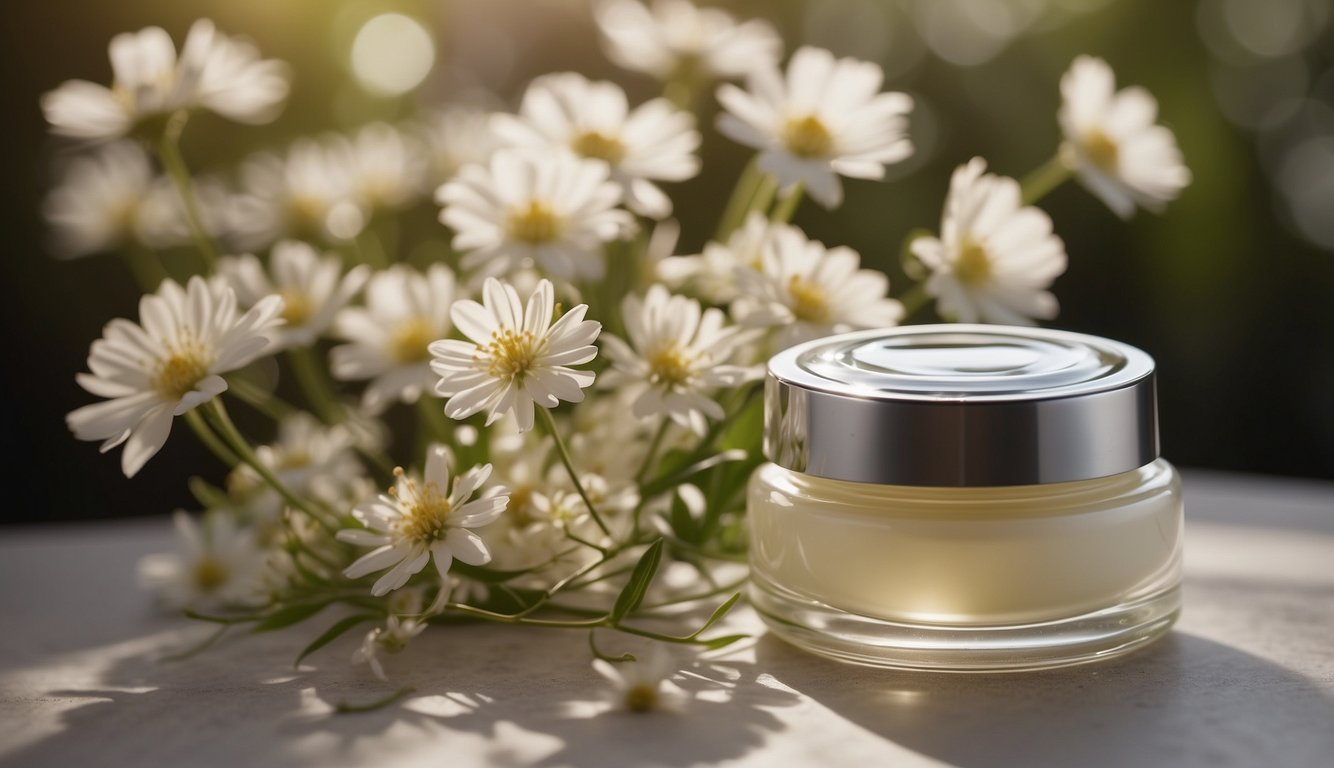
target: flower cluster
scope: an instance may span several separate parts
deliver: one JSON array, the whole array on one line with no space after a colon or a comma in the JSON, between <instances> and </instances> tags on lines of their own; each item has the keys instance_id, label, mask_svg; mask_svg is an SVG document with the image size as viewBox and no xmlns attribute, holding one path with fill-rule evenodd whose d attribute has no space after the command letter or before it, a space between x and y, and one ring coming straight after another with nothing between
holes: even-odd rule
<instances>
[{"instance_id":1,"label":"flower cluster","mask_svg":"<svg viewBox=\"0 0 1334 768\"><path fill-rule=\"evenodd\" d=\"M843 203L843 178L876 180L912 154L913 98L886 88L880 66L804 46L786 57L771 25L678 1L605 0L594 11L610 59L663 82L663 96L634 104L619 85L568 72L539 76L519 95L513 113L456 104L399 124L372 122L351 133L304 137L277 151L259 151L226 175L192 177L177 142L190 114L203 109L246 124L275 118L287 93L287 67L200 20L179 49L156 27L112 40L112 86L71 80L42 101L52 132L87 145L67 167L44 205L61 256L123 252L144 292L136 320L111 320L76 381L99 401L68 414L74 437L122 450L123 472L132 477L163 447L178 416L220 462L223 481L191 480L204 515L176 514L181 551L144 560L142 579L169 606L264 630L345 601L360 611L330 628L302 657L362 623L370 624L353 658L385 678L383 653L398 653L430 625L465 619L635 635L704 651L738 639L712 630L746 580L728 564L745 555L744 484L760 458L760 381L766 357L800 341L842 331L898 325L933 307L941 320L1024 324L1056 317L1052 283L1066 270L1066 248L1037 202L1057 185L1074 178L1119 216L1164 207L1191 179L1169 130L1156 123L1156 101L1139 87L1118 91L1107 63L1081 56L1062 79L1051 161L1021 181L991 172L979 156L953 171L937 231L915 230L903 242L905 276L892 280L849 246L823 243L792 222L805 197L830 210ZM672 185L702 173L697 105L712 94L721 107L715 128L752 154L711 237L697 253L677 254ZM683 699L661 654L630 664L589 643L627 710L674 709ZM725 600L704 626L679 635L652 629L679 604Z\"/></svg>"}]
</instances>

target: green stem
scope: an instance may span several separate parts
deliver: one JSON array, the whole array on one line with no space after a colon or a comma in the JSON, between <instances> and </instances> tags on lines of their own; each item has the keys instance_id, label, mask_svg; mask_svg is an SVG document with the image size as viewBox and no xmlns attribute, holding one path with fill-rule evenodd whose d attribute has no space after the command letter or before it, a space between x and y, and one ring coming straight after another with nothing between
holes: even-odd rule
<instances>
[{"instance_id":1,"label":"green stem","mask_svg":"<svg viewBox=\"0 0 1334 768\"><path fill-rule=\"evenodd\" d=\"M637 483L641 483L652 465L653 460L661 446L670 425L670 420L664 416L652 439L647 452L640 466L635 475L635 479Z\"/></svg>"},{"instance_id":2,"label":"green stem","mask_svg":"<svg viewBox=\"0 0 1334 768\"><path fill-rule=\"evenodd\" d=\"M609 529L589 497L574 466L568 450L555 424L554 419L549 410L539 406L537 410L546 429L553 439L558 455L568 474L576 490L588 509L592 518L604 535L611 536Z\"/></svg>"},{"instance_id":3,"label":"green stem","mask_svg":"<svg viewBox=\"0 0 1334 768\"><path fill-rule=\"evenodd\" d=\"M138 242L128 243L121 253L127 266L134 277L141 290L147 293L154 292L169 275L156 255Z\"/></svg>"},{"instance_id":4,"label":"green stem","mask_svg":"<svg viewBox=\"0 0 1334 768\"><path fill-rule=\"evenodd\" d=\"M904 309L904 314L900 321L901 323L905 321L923 307L929 299L924 282L916 284L902 295L898 298Z\"/></svg>"},{"instance_id":5,"label":"green stem","mask_svg":"<svg viewBox=\"0 0 1334 768\"><path fill-rule=\"evenodd\" d=\"M432 440L444 444L451 443L454 431L451 422L445 415L439 401L424 394L417 399L416 406L422 420L425 434L429 436L428 442Z\"/></svg>"},{"instance_id":6,"label":"green stem","mask_svg":"<svg viewBox=\"0 0 1334 768\"><path fill-rule=\"evenodd\" d=\"M228 390L240 400L257 411L274 420L279 421L299 410L241 376L233 376L228 382Z\"/></svg>"},{"instance_id":7,"label":"green stem","mask_svg":"<svg viewBox=\"0 0 1334 768\"><path fill-rule=\"evenodd\" d=\"M1062 153L1058 151L1053 157L1026 176L1021 182L1022 199L1024 205L1032 205L1073 176L1073 170L1062 157Z\"/></svg>"},{"instance_id":8,"label":"green stem","mask_svg":"<svg viewBox=\"0 0 1334 768\"><path fill-rule=\"evenodd\" d=\"M340 423L345 417L345 412L339 404L331 382L316 357L312 347L304 346L288 349L288 358L296 379L303 393L318 415L328 424Z\"/></svg>"},{"instance_id":9,"label":"green stem","mask_svg":"<svg viewBox=\"0 0 1334 768\"><path fill-rule=\"evenodd\" d=\"M765 177L758 167L758 156L755 156L745 167L738 179L724 210L715 238L718 242L725 242L730 234L741 224L751 204Z\"/></svg>"},{"instance_id":10,"label":"green stem","mask_svg":"<svg viewBox=\"0 0 1334 768\"><path fill-rule=\"evenodd\" d=\"M306 500L296 494L259 460L250 444L233 423L220 398L215 398L206 405L205 416L209 423L236 454L242 462L249 466L290 506L308 515L329 531L335 532L337 527L326 519L323 513L317 510Z\"/></svg>"},{"instance_id":11,"label":"green stem","mask_svg":"<svg viewBox=\"0 0 1334 768\"><path fill-rule=\"evenodd\" d=\"M215 270L218 253L216 247L204 226L190 173L179 148L179 136L187 114L182 112L172 117L156 145L157 153L167 173L179 193L192 237L208 272Z\"/></svg>"},{"instance_id":12,"label":"green stem","mask_svg":"<svg viewBox=\"0 0 1334 768\"><path fill-rule=\"evenodd\" d=\"M224 442L217 437L205 422L198 409L194 409L185 414L186 422L201 442L221 461L229 468L235 467L240 461L236 454L226 446Z\"/></svg>"},{"instance_id":13,"label":"green stem","mask_svg":"<svg viewBox=\"0 0 1334 768\"><path fill-rule=\"evenodd\" d=\"M790 222L804 196L804 185L800 182L796 182L791 189L783 198L774 209L771 219L777 223L786 223Z\"/></svg>"}]
</instances>

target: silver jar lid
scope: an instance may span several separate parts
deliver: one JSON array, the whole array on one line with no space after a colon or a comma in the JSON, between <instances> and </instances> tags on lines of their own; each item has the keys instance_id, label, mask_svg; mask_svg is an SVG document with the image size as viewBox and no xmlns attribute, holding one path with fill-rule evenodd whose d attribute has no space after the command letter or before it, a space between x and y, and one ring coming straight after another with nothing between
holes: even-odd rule
<instances>
[{"instance_id":1,"label":"silver jar lid","mask_svg":"<svg viewBox=\"0 0 1334 768\"><path fill-rule=\"evenodd\" d=\"M792 470L833 479L868 483L928 486L998 486L1064 482L1108 476L1141 467L1159 458L1153 359L1132 346L1094 336L1034 328L957 324L916 326L849 333L800 344L775 355L769 362L765 396L765 453L769 460Z\"/></svg>"}]
</instances>

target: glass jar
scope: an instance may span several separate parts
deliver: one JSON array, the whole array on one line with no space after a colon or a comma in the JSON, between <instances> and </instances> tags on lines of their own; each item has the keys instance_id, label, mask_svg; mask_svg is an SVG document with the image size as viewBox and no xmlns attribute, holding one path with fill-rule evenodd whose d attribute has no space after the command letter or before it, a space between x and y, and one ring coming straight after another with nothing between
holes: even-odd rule
<instances>
[{"instance_id":1,"label":"glass jar","mask_svg":"<svg viewBox=\"0 0 1334 768\"><path fill-rule=\"evenodd\" d=\"M940 325L862 332L821 339L786 350L771 359L766 384L765 452L770 461L754 473L749 490L752 602L776 635L809 650L843 660L881 666L960 671L1006 670L1060 666L1115 656L1142 646L1168 630L1179 612L1182 508L1178 474L1158 453L1153 359L1134 347L1091 336L1028 328Z\"/></svg>"}]
</instances>

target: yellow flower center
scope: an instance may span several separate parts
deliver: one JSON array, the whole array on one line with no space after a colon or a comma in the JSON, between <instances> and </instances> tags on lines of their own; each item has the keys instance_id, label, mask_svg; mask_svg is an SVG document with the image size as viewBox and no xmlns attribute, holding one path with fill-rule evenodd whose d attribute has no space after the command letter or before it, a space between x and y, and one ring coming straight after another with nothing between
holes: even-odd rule
<instances>
[{"instance_id":1,"label":"yellow flower center","mask_svg":"<svg viewBox=\"0 0 1334 768\"><path fill-rule=\"evenodd\" d=\"M159 362L151 381L152 388L166 400L179 400L194 389L199 382L209 374L210 359L205 354L201 345L191 340L187 340L171 356Z\"/></svg>"},{"instance_id":2,"label":"yellow flower center","mask_svg":"<svg viewBox=\"0 0 1334 768\"><path fill-rule=\"evenodd\" d=\"M1113 171L1117 168L1119 155L1119 148L1116 142L1099 129L1093 128L1084 135L1081 143L1084 153L1093 165L1106 171Z\"/></svg>"},{"instance_id":3,"label":"yellow flower center","mask_svg":"<svg viewBox=\"0 0 1334 768\"><path fill-rule=\"evenodd\" d=\"M985 282L992 276L992 267L989 255L985 248L971 238L965 237L961 246L958 257L953 266L953 271L957 279L965 285L977 285Z\"/></svg>"},{"instance_id":4,"label":"yellow flower center","mask_svg":"<svg viewBox=\"0 0 1334 768\"><path fill-rule=\"evenodd\" d=\"M827 156L833 148L833 137L827 126L817 117L812 114L803 117L789 119L782 131L782 139L788 150L799 157L814 158Z\"/></svg>"},{"instance_id":5,"label":"yellow flower center","mask_svg":"<svg viewBox=\"0 0 1334 768\"><path fill-rule=\"evenodd\" d=\"M193 575L195 584L201 591L212 592L225 584L228 579L228 572L225 566L213 557L205 555L195 563Z\"/></svg>"},{"instance_id":6,"label":"yellow flower center","mask_svg":"<svg viewBox=\"0 0 1334 768\"><path fill-rule=\"evenodd\" d=\"M390 339L389 351L392 359L401 364L420 362L429 358L428 345L435 340L431 326L424 318L413 316L402 321L394 330Z\"/></svg>"},{"instance_id":7,"label":"yellow flower center","mask_svg":"<svg viewBox=\"0 0 1334 768\"><path fill-rule=\"evenodd\" d=\"M287 199L288 218L296 231L318 231L323 227L327 206L323 200L314 196L302 194L294 194Z\"/></svg>"},{"instance_id":8,"label":"yellow flower center","mask_svg":"<svg viewBox=\"0 0 1334 768\"><path fill-rule=\"evenodd\" d=\"M492 341L483 349L487 360L487 371L491 378L521 380L546 347L546 340L537 338L531 331L517 331L509 329L492 333Z\"/></svg>"},{"instance_id":9,"label":"yellow flower center","mask_svg":"<svg viewBox=\"0 0 1334 768\"><path fill-rule=\"evenodd\" d=\"M788 293L792 300L792 310L795 316L800 320L812 323L824 323L829 316L828 298L824 288L814 281L807 280L799 275L794 275L789 278L787 289Z\"/></svg>"},{"instance_id":10,"label":"yellow flower center","mask_svg":"<svg viewBox=\"0 0 1334 768\"><path fill-rule=\"evenodd\" d=\"M280 452L275 463L275 469L281 471L304 468L308 466L312 463L313 457L307 449L303 448L294 449Z\"/></svg>"},{"instance_id":11,"label":"yellow flower center","mask_svg":"<svg viewBox=\"0 0 1334 768\"><path fill-rule=\"evenodd\" d=\"M307 294L298 290L286 290L280 294L285 304L280 316L289 326L298 326L306 322L311 316L313 312L313 306Z\"/></svg>"},{"instance_id":12,"label":"yellow flower center","mask_svg":"<svg viewBox=\"0 0 1334 768\"><path fill-rule=\"evenodd\" d=\"M534 522L535 518L532 513L532 503L533 487L525 485L512 489L509 498L504 514L512 520L515 527L523 528Z\"/></svg>"},{"instance_id":13,"label":"yellow flower center","mask_svg":"<svg viewBox=\"0 0 1334 768\"><path fill-rule=\"evenodd\" d=\"M419 487L412 479L406 482L409 498L399 498L399 502L407 511L398 524L400 533L410 540L428 542L443 538L447 533L446 519L451 510L450 500L434 482L428 482ZM398 497L397 488L390 488L390 495ZM402 478L403 471L399 467L394 474Z\"/></svg>"},{"instance_id":14,"label":"yellow flower center","mask_svg":"<svg viewBox=\"0 0 1334 768\"><path fill-rule=\"evenodd\" d=\"M650 370L650 382L657 384L664 384L668 386L674 386L682 384L689 380L692 374L691 360L684 351L675 344L648 355L647 360Z\"/></svg>"},{"instance_id":15,"label":"yellow flower center","mask_svg":"<svg viewBox=\"0 0 1334 768\"><path fill-rule=\"evenodd\" d=\"M575 137L571 143L573 151L583 157L603 160L612 165L616 165L623 160L626 152L626 147L617 137L608 135L595 131L586 131Z\"/></svg>"},{"instance_id":16,"label":"yellow flower center","mask_svg":"<svg viewBox=\"0 0 1334 768\"><path fill-rule=\"evenodd\" d=\"M538 201L530 201L525 207L511 211L509 218L509 231L515 239L531 244L542 244L555 239L559 234L563 223L558 215L547 205Z\"/></svg>"},{"instance_id":17,"label":"yellow flower center","mask_svg":"<svg viewBox=\"0 0 1334 768\"><path fill-rule=\"evenodd\" d=\"M640 682L631 686L624 692L624 702L627 710L637 713L644 713L652 711L658 705L659 699L658 692L655 686Z\"/></svg>"}]
</instances>

